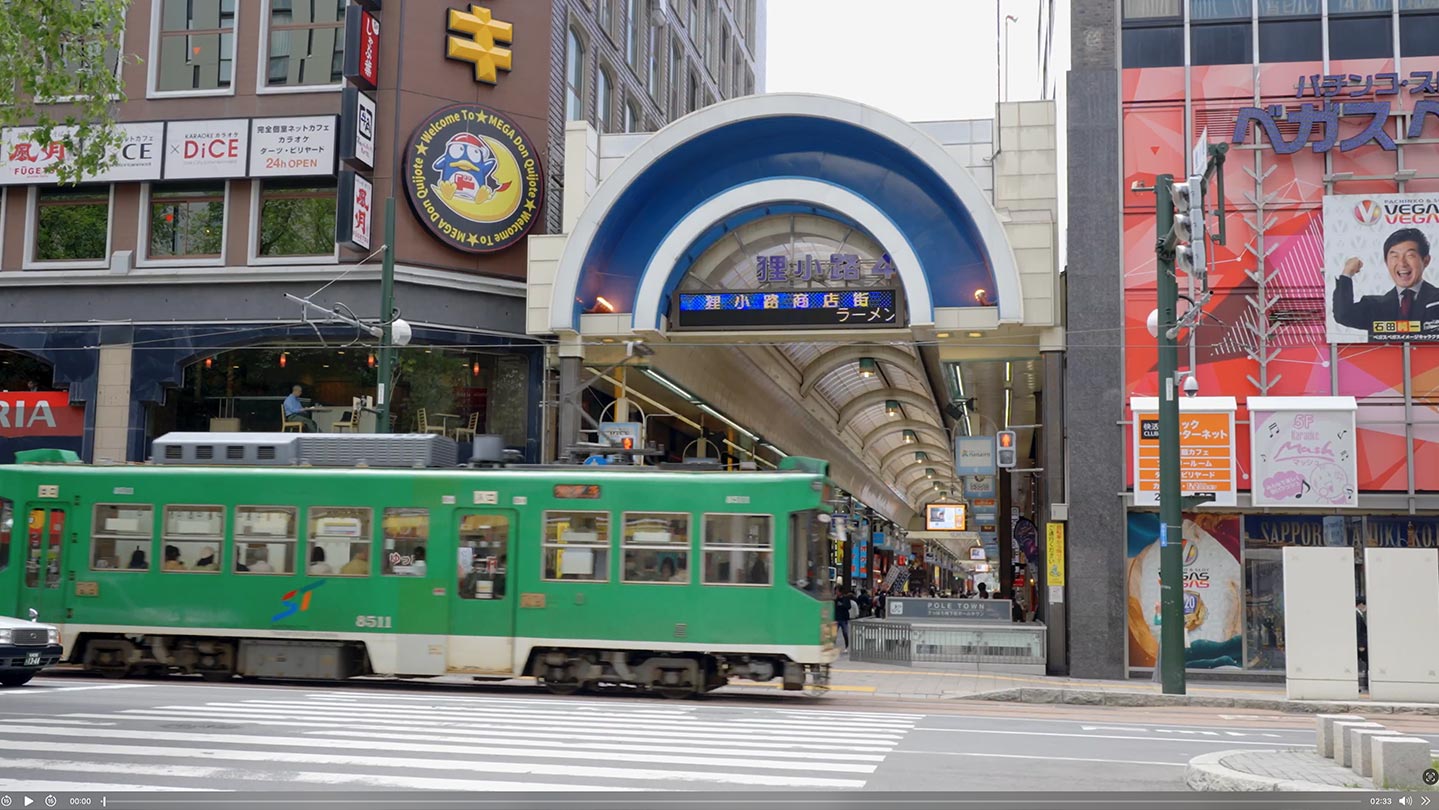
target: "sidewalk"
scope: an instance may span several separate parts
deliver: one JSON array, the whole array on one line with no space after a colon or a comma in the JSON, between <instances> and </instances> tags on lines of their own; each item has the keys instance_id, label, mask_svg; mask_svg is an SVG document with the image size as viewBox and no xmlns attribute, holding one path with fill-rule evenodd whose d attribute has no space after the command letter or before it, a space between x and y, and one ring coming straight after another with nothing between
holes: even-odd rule
<instances>
[{"instance_id":1,"label":"sidewalk","mask_svg":"<svg viewBox=\"0 0 1439 810\"><path fill-rule=\"evenodd\" d=\"M1399 712L1439 716L1439 704L1381 703L1364 698L1356 701L1308 701L1288 700L1283 683L1189 683L1185 695L1164 695L1159 685L1148 681L1093 680L966 671L955 668L927 668L853 662L845 656L831 667L831 688L834 693L872 696L877 698L926 700L958 699L1050 704L1095 705L1131 707L1186 706L1259 709L1297 713L1354 713L1387 714ZM729 689L778 689L780 684L737 681Z\"/></svg>"},{"instance_id":2,"label":"sidewalk","mask_svg":"<svg viewBox=\"0 0 1439 810\"><path fill-rule=\"evenodd\" d=\"M1346 790L1373 791L1378 789L1372 780L1310 750L1260 750L1256 751L1226 751L1203 755L1191 760L1186 775L1186 783L1192 790L1226 792L1284 791L1341 791Z\"/></svg>"}]
</instances>

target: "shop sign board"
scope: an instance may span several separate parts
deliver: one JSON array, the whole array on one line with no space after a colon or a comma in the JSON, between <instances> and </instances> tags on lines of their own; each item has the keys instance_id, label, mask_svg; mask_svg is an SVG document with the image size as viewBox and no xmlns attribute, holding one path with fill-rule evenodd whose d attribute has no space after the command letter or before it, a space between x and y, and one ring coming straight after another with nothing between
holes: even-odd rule
<instances>
[{"instance_id":1,"label":"shop sign board","mask_svg":"<svg viewBox=\"0 0 1439 810\"><path fill-rule=\"evenodd\" d=\"M72 406L67 392L0 392L0 463L13 463L15 452L44 448L80 451L85 427L85 411L83 406Z\"/></svg>"},{"instance_id":2,"label":"shop sign board","mask_svg":"<svg viewBox=\"0 0 1439 810\"><path fill-rule=\"evenodd\" d=\"M1250 397L1247 403L1250 411L1252 496L1254 505L1268 507L1358 507L1356 428L1357 401L1352 397Z\"/></svg>"},{"instance_id":3,"label":"shop sign board","mask_svg":"<svg viewBox=\"0 0 1439 810\"><path fill-rule=\"evenodd\" d=\"M1288 546L1314 547L1439 548L1439 517L1415 515L1322 516L1318 515L1249 515L1244 518L1245 544L1251 548L1280 548Z\"/></svg>"},{"instance_id":4,"label":"shop sign board","mask_svg":"<svg viewBox=\"0 0 1439 810\"><path fill-rule=\"evenodd\" d=\"M954 445L955 459L955 471L956 475L991 477L995 475L995 442L993 437L965 437L955 437Z\"/></svg>"},{"instance_id":5,"label":"shop sign board","mask_svg":"<svg viewBox=\"0 0 1439 810\"><path fill-rule=\"evenodd\" d=\"M345 46L343 76L365 90L374 90L378 83L380 20L373 14L357 5L351 5L346 9L345 30Z\"/></svg>"},{"instance_id":6,"label":"shop sign board","mask_svg":"<svg viewBox=\"0 0 1439 810\"><path fill-rule=\"evenodd\" d=\"M50 144L40 145L32 140L36 127L6 128L0 136L0 186L25 184L36 185L57 182L55 168L67 158L63 139L73 133L74 128L54 127ZM122 140L110 153L114 162L108 169L86 177L84 181L100 183L152 181L161 177L164 124L159 122L117 124L116 128Z\"/></svg>"},{"instance_id":7,"label":"shop sign board","mask_svg":"<svg viewBox=\"0 0 1439 810\"><path fill-rule=\"evenodd\" d=\"M1204 397L1180 399L1180 456L1181 494L1185 496L1213 495L1212 505L1233 506L1237 503L1237 477L1234 429L1236 402L1233 397ZM1130 400L1133 417L1133 456L1134 502L1136 506L1158 506L1160 453L1158 407L1158 398L1135 397Z\"/></svg>"},{"instance_id":8,"label":"shop sign board","mask_svg":"<svg viewBox=\"0 0 1439 810\"><path fill-rule=\"evenodd\" d=\"M376 104L374 98L355 87L345 87L342 95L340 133L340 160L354 165L358 168L370 169L374 167L375 144Z\"/></svg>"},{"instance_id":9,"label":"shop sign board","mask_svg":"<svg viewBox=\"0 0 1439 810\"><path fill-rule=\"evenodd\" d=\"M337 232L336 239L337 243L365 250L370 250L373 221L373 185L361 174L347 170L340 173L338 184L338 207L336 219Z\"/></svg>"},{"instance_id":10,"label":"shop sign board","mask_svg":"<svg viewBox=\"0 0 1439 810\"><path fill-rule=\"evenodd\" d=\"M1439 194L1326 195L1323 199L1325 289L1327 338L1330 343L1439 342L1439 271L1430 268L1431 248L1439 249Z\"/></svg>"},{"instance_id":11,"label":"shop sign board","mask_svg":"<svg viewBox=\"0 0 1439 810\"><path fill-rule=\"evenodd\" d=\"M255 177L333 175L335 171L337 126L335 115L254 119L250 141L250 176Z\"/></svg>"},{"instance_id":12,"label":"shop sign board","mask_svg":"<svg viewBox=\"0 0 1439 810\"><path fill-rule=\"evenodd\" d=\"M1313 152L1348 152L1368 146L1394 152L1397 147L1389 123L1396 107L1411 109L1404 135L1409 140L1420 139L1429 116L1439 116L1439 75L1432 71L1410 71L1403 79L1397 71L1362 74L1301 74L1292 81L1296 88L1295 99L1309 99L1291 104L1275 103L1261 107L1245 106L1238 109L1231 141L1239 145L1257 140L1260 132L1277 155L1296 154L1307 147ZM1374 13L1388 13L1388 1L1381 3L1358 3Z\"/></svg>"},{"instance_id":13,"label":"shop sign board","mask_svg":"<svg viewBox=\"0 0 1439 810\"><path fill-rule=\"evenodd\" d=\"M795 291L753 290L747 291L675 292L674 329L695 329L840 328L845 329L892 328L903 324L899 293L894 288L874 288L865 290Z\"/></svg>"},{"instance_id":14,"label":"shop sign board","mask_svg":"<svg viewBox=\"0 0 1439 810\"><path fill-rule=\"evenodd\" d=\"M166 124L164 175L165 179L210 179L241 178L247 176L248 143L251 126L250 119L172 121Z\"/></svg>"},{"instance_id":15,"label":"shop sign board","mask_svg":"<svg viewBox=\"0 0 1439 810\"><path fill-rule=\"evenodd\" d=\"M1012 604L1011 600L989 599L940 599L893 598L886 600L886 616L898 619L911 620L925 619L949 621L992 622L1012 623Z\"/></svg>"}]
</instances>

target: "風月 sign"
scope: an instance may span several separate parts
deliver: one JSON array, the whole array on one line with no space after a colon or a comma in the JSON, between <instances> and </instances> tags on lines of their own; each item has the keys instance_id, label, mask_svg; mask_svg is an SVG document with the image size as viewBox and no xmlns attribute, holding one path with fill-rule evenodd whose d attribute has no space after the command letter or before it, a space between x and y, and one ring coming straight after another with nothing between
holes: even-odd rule
<instances>
[{"instance_id":1,"label":"\u98a8\u6708 sign","mask_svg":"<svg viewBox=\"0 0 1439 810\"><path fill-rule=\"evenodd\" d=\"M73 132L73 128L57 127L52 132L52 143L38 144L31 140L36 130L32 127L6 128L0 136L0 185L40 184L57 182L55 168L68 159L63 139ZM164 124L159 122L117 124L116 128L122 139L120 145L109 152L114 162L109 168L95 175L86 175L84 181L101 183L146 181L159 179L161 175L161 149L164 133Z\"/></svg>"},{"instance_id":2,"label":"\u98a8\u6708 sign","mask_svg":"<svg viewBox=\"0 0 1439 810\"><path fill-rule=\"evenodd\" d=\"M338 207L336 221L336 242L365 250L370 249L373 214L373 186L364 176L352 171L345 171L340 174L338 193Z\"/></svg>"},{"instance_id":3,"label":"\u98a8\u6708 sign","mask_svg":"<svg viewBox=\"0 0 1439 810\"><path fill-rule=\"evenodd\" d=\"M1252 497L1255 506L1328 507L1358 507L1356 432L1355 421L1357 402L1353 397L1250 397L1249 402L1252 442Z\"/></svg>"}]
</instances>

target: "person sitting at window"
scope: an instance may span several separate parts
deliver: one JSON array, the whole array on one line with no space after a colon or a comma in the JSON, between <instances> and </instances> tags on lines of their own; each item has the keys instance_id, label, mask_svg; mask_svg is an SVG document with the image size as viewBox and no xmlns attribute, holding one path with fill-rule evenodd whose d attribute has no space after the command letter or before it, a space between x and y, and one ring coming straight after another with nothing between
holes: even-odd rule
<instances>
[{"instance_id":1,"label":"person sitting at window","mask_svg":"<svg viewBox=\"0 0 1439 810\"><path fill-rule=\"evenodd\" d=\"M180 550L175 545L167 545L164 550L163 570L170 571L178 570L182 571L187 569L181 558Z\"/></svg>"},{"instance_id":2,"label":"person sitting at window","mask_svg":"<svg viewBox=\"0 0 1439 810\"><path fill-rule=\"evenodd\" d=\"M369 548L362 546L354 551L354 556L340 568L340 575L361 576L368 575L370 567L370 563Z\"/></svg>"},{"instance_id":3,"label":"person sitting at window","mask_svg":"<svg viewBox=\"0 0 1439 810\"><path fill-rule=\"evenodd\" d=\"M283 405L284 416L286 421L300 423L304 426L303 430L310 432L319 432L318 426L308 414L313 409L304 406L300 399L303 388L299 385L294 385L291 394L285 398Z\"/></svg>"},{"instance_id":4,"label":"person sitting at window","mask_svg":"<svg viewBox=\"0 0 1439 810\"><path fill-rule=\"evenodd\" d=\"M309 567L308 571L310 575L331 575L334 573L332 568L326 563L326 556L323 548L319 546L314 546L312 550Z\"/></svg>"},{"instance_id":5,"label":"person sitting at window","mask_svg":"<svg viewBox=\"0 0 1439 810\"><path fill-rule=\"evenodd\" d=\"M148 561L145 553L141 548L136 548L132 553L128 566L132 570L144 570L148 568Z\"/></svg>"},{"instance_id":6,"label":"person sitting at window","mask_svg":"<svg viewBox=\"0 0 1439 810\"><path fill-rule=\"evenodd\" d=\"M422 546L417 546L414 552L414 560L410 568L410 574L414 576L423 577L427 575L427 565L425 557L425 548Z\"/></svg>"},{"instance_id":7,"label":"person sitting at window","mask_svg":"<svg viewBox=\"0 0 1439 810\"><path fill-rule=\"evenodd\" d=\"M201 557L197 562L195 566L195 570L203 570L214 571L218 570L215 558L215 550L208 546L202 549Z\"/></svg>"},{"instance_id":8,"label":"person sitting at window","mask_svg":"<svg viewBox=\"0 0 1439 810\"><path fill-rule=\"evenodd\" d=\"M274 573L274 569L268 561L268 549L262 547L260 548L250 548L247 553L249 559L248 564L248 568L249 572L260 573Z\"/></svg>"}]
</instances>

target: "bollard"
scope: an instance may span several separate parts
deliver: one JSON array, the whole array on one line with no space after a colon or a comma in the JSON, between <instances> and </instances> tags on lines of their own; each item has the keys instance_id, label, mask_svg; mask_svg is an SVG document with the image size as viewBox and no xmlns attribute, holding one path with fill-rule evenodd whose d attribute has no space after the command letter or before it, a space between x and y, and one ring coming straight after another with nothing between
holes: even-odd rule
<instances>
[{"instance_id":1,"label":"bollard","mask_svg":"<svg viewBox=\"0 0 1439 810\"><path fill-rule=\"evenodd\" d=\"M1373 777L1377 786L1387 789L1424 789L1423 772L1433 765L1428 739L1404 737L1376 737L1373 742Z\"/></svg>"},{"instance_id":2,"label":"bollard","mask_svg":"<svg viewBox=\"0 0 1439 810\"><path fill-rule=\"evenodd\" d=\"M1345 753L1349 761L1348 766L1361 775L1366 776L1372 776L1372 740L1376 737L1384 737L1403 736L1383 728L1374 729L1368 728L1349 727L1346 731L1346 744Z\"/></svg>"},{"instance_id":3,"label":"bollard","mask_svg":"<svg viewBox=\"0 0 1439 810\"><path fill-rule=\"evenodd\" d=\"M1348 767L1352 767L1352 753L1350 749L1351 739L1348 731L1355 728L1384 730L1380 724L1369 722L1361 722L1341 721L1335 723L1334 748L1334 761L1338 764Z\"/></svg>"},{"instance_id":4,"label":"bollard","mask_svg":"<svg viewBox=\"0 0 1439 810\"><path fill-rule=\"evenodd\" d=\"M1320 755L1331 759L1335 756L1334 733L1334 723L1339 722L1364 722L1365 718L1355 715L1322 715L1317 715L1317 750Z\"/></svg>"}]
</instances>

